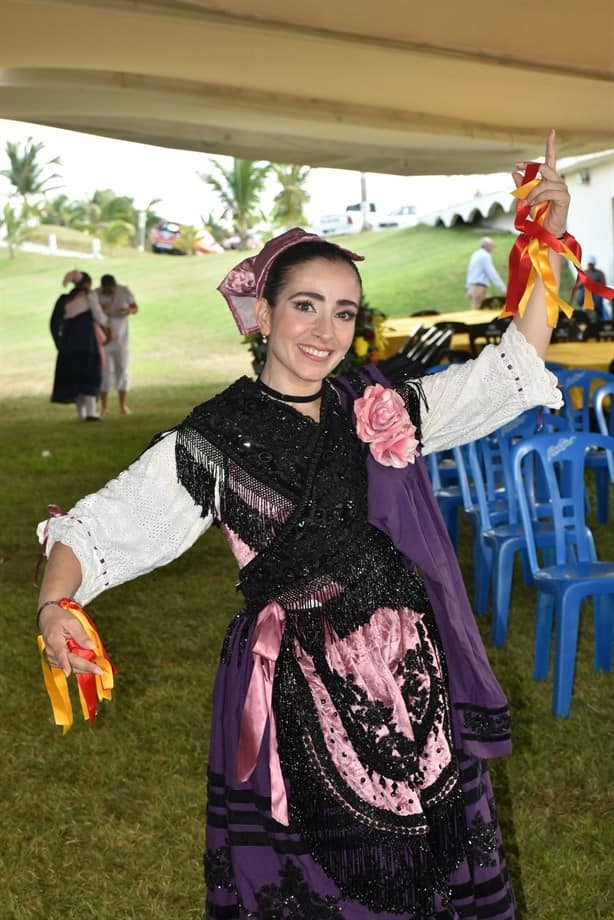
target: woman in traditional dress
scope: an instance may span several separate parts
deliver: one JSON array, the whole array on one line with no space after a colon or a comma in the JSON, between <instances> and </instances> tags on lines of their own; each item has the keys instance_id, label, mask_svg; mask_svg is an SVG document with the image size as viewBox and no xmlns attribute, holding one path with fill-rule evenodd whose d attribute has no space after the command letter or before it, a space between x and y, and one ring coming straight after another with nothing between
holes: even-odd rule
<instances>
[{"instance_id":1,"label":"woman in traditional dress","mask_svg":"<svg viewBox=\"0 0 614 920\"><path fill-rule=\"evenodd\" d=\"M106 340L108 321L95 294L91 291L92 279L86 272L72 271L64 277L63 284L73 283L72 290L60 296L55 304L50 323L51 332L58 352L56 363L51 401L61 403L76 403L77 418L87 421L99 421L96 403L100 388L103 358L102 346Z\"/></svg>"},{"instance_id":2,"label":"woman in traditional dress","mask_svg":"<svg viewBox=\"0 0 614 920\"><path fill-rule=\"evenodd\" d=\"M50 551L38 616L50 663L66 673L96 671L95 665L66 650L67 637L91 648L79 623L57 601L67 594L85 605L102 591L177 558L215 521L224 532L238 564L245 605L228 627L216 679L209 763L206 856L208 918L344 918L348 919L514 918L515 908L485 759L510 751L510 722L506 700L488 664L447 534L430 487L421 455L480 437L534 405L560 406L560 394L542 359L549 339L542 283L538 282L522 319L514 319L499 345L486 347L477 359L391 391L375 367L338 381L327 378L351 345L361 292L357 255L296 228L270 241L257 256L244 260L219 285L242 329L258 327L268 338L267 361L259 381L243 377L158 438L130 468L64 516L39 527ZM547 229L558 237L565 229L569 194L555 171L552 134L540 184L530 193L530 202L550 201ZM551 268L558 273L560 257L550 253Z\"/></svg>"}]
</instances>

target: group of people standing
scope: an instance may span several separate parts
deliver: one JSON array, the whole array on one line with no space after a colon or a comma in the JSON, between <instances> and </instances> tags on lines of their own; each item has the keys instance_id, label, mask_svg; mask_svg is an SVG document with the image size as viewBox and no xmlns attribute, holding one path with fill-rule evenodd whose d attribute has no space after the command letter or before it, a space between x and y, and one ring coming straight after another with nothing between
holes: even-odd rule
<instances>
[{"instance_id":1,"label":"group of people standing","mask_svg":"<svg viewBox=\"0 0 614 920\"><path fill-rule=\"evenodd\" d=\"M102 275L99 287L92 291L92 277L85 272L74 270L65 275L62 285L72 284L72 289L59 297L55 304L50 323L51 331L58 352L51 401L61 403L75 403L78 419L86 421L99 421L108 409L108 392L117 389L120 413L130 414L127 403L129 350L129 317L139 310L134 296L128 287L117 283L115 277L109 274ZM100 397L100 412L96 406Z\"/></svg>"}]
</instances>

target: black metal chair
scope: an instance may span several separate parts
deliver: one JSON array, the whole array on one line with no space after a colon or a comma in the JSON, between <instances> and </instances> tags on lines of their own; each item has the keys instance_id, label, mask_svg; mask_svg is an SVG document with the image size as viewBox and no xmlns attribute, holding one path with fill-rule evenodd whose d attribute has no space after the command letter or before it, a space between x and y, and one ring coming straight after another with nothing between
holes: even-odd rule
<instances>
[{"instance_id":1,"label":"black metal chair","mask_svg":"<svg viewBox=\"0 0 614 920\"><path fill-rule=\"evenodd\" d=\"M505 303L506 299L504 295L498 296L491 296L484 299L481 304L479 309L502 309Z\"/></svg>"},{"instance_id":2,"label":"black metal chair","mask_svg":"<svg viewBox=\"0 0 614 920\"><path fill-rule=\"evenodd\" d=\"M583 330L574 318L569 318L563 314L559 315L557 326L552 330L551 343L572 342L581 341L585 339L586 329Z\"/></svg>"},{"instance_id":3,"label":"black metal chair","mask_svg":"<svg viewBox=\"0 0 614 920\"><path fill-rule=\"evenodd\" d=\"M586 341L590 339L594 339L597 341L607 341L614 340L614 320L600 320L589 324L588 324L584 332L583 339Z\"/></svg>"},{"instance_id":4,"label":"black metal chair","mask_svg":"<svg viewBox=\"0 0 614 920\"><path fill-rule=\"evenodd\" d=\"M502 336L510 321L509 317L504 319L495 319L488 323L469 325L468 329L470 345L472 356L476 357L483 348L489 344L499 344Z\"/></svg>"},{"instance_id":5,"label":"black metal chair","mask_svg":"<svg viewBox=\"0 0 614 920\"><path fill-rule=\"evenodd\" d=\"M400 351L389 357L379 362L378 366L384 375L395 385L409 378L423 376L431 366L438 364L443 356L448 352L452 334L451 330L432 327L425 330L417 343L405 354Z\"/></svg>"}]
</instances>

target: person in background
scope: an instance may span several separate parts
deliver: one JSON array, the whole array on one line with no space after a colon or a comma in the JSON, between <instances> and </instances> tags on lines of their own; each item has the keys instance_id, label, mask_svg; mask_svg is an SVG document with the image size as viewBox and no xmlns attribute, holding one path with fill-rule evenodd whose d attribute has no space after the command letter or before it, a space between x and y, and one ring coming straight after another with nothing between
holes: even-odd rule
<instances>
[{"instance_id":1,"label":"person in background","mask_svg":"<svg viewBox=\"0 0 614 920\"><path fill-rule=\"evenodd\" d=\"M95 293L91 292L92 278L86 273L76 270L65 274L62 285L73 284L72 290L67 294L62 294L55 303L50 323L51 334L58 350L51 401L61 403L75 403L78 418L87 421L99 421L100 417L97 411L96 402L100 390L102 366L104 362L103 344L107 341L109 332L108 322Z\"/></svg>"},{"instance_id":2,"label":"person in background","mask_svg":"<svg viewBox=\"0 0 614 920\"><path fill-rule=\"evenodd\" d=\"M472 254L468 265L466 282L467 296L471 303L472 309L480 309L482 303L485 298L489 284L493 284L505 295L506 287L503 281L495 269L491 254L494 247L492 239L484 236L480 242L480 247Z\"/></svg>"},{"instance_id":3,"label":"person in background","mask_svg":"<svg viewBox=\"0 0 614 920\"><path fill-rule=\"evenodd\" d=\"M600 284L606 285L606 278L604 273L601 269L597 268L597 257L590 254L587 258L587 266L585 270L588 277ZM596 294L592 294L593 302L593 306L598 320L604 320L609 318L609 315L604 298ZM578 276L572 290L570 297L570 303L582 308L584 304L584 288Z\"/></svg>"},{"instance_id":4,"label":"person in background","mask_svg":"<svg viewBox=\"0 0 614 920\"><path fill-rule=\"evenodd\" d=\"M113 275L105 274L100 278L100 286L95 292L108 319L111 329L111 337L105 348L105 362L100 393L102 414L106 413L108 406L108 391L114 389L118 391L119 405L121 414L131 414L127 405L129 348L129 334L128 317L138 311L138 306L130 289L126 286L118 284Z\"/></svg>"}]
</instances>

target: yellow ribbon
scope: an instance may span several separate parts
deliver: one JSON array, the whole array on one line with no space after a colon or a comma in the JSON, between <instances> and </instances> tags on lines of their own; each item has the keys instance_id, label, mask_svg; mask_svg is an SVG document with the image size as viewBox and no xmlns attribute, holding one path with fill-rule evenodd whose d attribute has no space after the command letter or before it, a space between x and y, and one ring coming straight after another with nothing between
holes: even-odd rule
<instances>
[{"instance_id":1,"label":"yellow ribbon","mask_svg":"<svg viewBox=\"0 0 614 920\"><path fill-rule=\"evenodd\" d=\"M87 659L95 663L103 671L102 675L94 674L77 674L77 681L79 696L83 717L92 724L96 701L111 700L114 683L114 668L107 655L99 635L92 622L79 605L74 602L68 602L61 605L78 619L94 646L94 651L75 648L75 653L88 652ZM50 667L44 654L45 646L43 637L39 634L37 639L44 682L51 703L55 724L62 726L63 735L73 726L73 715L67 680L62 668Z\"/></svg>"},{"instance_id":2,"label":"yellow ribbon","mask_svg":"<svg viewBox=\"0 0 614 920\"><path fill-rule=\"evenodd\" d=\"M558 290L558 286L548 256L550 246L538 236L530 236L525 243L520 258L528 257L531 264L526 286L518 304L518 313L522 318L539 276L544 287L547 316L549 325L554 328L557 324L559 309L568 317L573 316L573 307L562 298ZM511 193L515 197L524 201L531 190L539 184L540 179L536 177L520 186ZM559 240L560 247L556 250L577 268L581 270L581 263L575 254L563 240ZM543 226L548 206L548 202L536 207L532 223ZM592 293L585 285L584 292L584 309L593 309ZM504 308L500 316L505 317L513 314Z\"/></svg>"}]
</instances>

